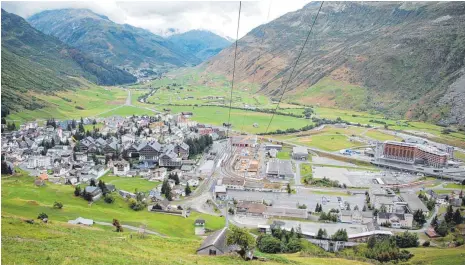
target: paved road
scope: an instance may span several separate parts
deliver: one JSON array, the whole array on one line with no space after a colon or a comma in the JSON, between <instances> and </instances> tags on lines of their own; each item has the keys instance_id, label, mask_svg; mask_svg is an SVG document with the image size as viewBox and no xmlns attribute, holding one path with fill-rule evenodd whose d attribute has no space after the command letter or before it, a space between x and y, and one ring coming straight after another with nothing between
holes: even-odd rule
<instances>
[{"instance_id":1,"label":"paved road","mask_svg":"<svg viewBox=\"0 0 465 265\"><path fill-rule=\"evenodd\" d=\"M167 238L165 237L168 237L157 232L151 231L146 229L145 232L145 233ZM138 231L141 229L138 227L136 227L128 225L122 225L122 227L131 230ZM112 223L97 221L93 221L97 224L107 226L113 226L113 224Z\"/></svg>"},{"instance_id":2,"label":"paved road","mask_svg":"<svg viewBox=\"0 0 465 265\"><path fill-rule=\"evenodd\" d=\"M125 105L130 106L132 105L131 95L131 91L132 90L128 89L128 97L127 97Z\"/></svg>"},{"instance_id":3,"label":"paved road","mask_svg":"<svg viewBox=\"0 0 465 265\"><path fill-rule=\"evenodd\" d=\"M295 166L296 166L295 181L294 185L297 186L302 186L300 170L300 165L301 163L305 163L306 162L294 160Z\"/></svg>"}]
</instances>

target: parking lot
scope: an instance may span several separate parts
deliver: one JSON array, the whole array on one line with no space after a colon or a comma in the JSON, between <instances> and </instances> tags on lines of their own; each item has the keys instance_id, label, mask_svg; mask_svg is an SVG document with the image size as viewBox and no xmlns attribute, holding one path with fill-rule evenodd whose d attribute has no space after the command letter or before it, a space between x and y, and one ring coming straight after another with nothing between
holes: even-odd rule
<instances>
[{"instance_id":1,"label":"parking lot","mask_svg":"<svg viewBox=\"0 0 465 265\"><path fill-rule=\"evenodd\" d=\"M262 192L242 191L228 190L227 195L239 201L260 201L264 200L271 201L273 206L280 207L297 208L297 204L306 204L308 211L314 211L317 203L322 205L323 211L327 212L331 209L340 209L340 204L337 197L341 197L341 201L350 203L352 209L357 205L361 210L363 207L365 199L365 194L363 194L342 196L326 194L316 193L309 190L301 189L296 194L280 193Z\"/></svg>"},{"instance_id":2,"label":"parking lot","mask_svg":"<svg viewBox=\"0 0 465 265\"><path fill-rule=\"evenodd\" d=\"M412 174L396 172L386 171L369 171L355 170L343 168L338 168L317 166L313 166L313 178L326 178L337 181L341 184L345 184L350 187L366 187L368 188L380 184L404 184L412 182L417 180L419 176ZM378 183L380 179L382 183Z\"/></svg>"}]
</instances>

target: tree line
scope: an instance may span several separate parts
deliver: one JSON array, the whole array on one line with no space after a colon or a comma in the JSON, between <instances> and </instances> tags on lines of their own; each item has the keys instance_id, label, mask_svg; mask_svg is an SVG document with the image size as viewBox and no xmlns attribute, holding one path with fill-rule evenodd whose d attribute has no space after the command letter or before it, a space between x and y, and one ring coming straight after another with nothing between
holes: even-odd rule
<instances>
[{"instance_id":1,"label":"tree line","mask_svg":"<svg viewBox=\"0 0 465 265\"><path fill-rule=\"evenodd\" d=\"M195 157L197 155L202 153L209 147L213 144L213 140L211 136L209 135L203 135L198 138L194 139L188 139L184 142L189 146L189 158Z\"/></svg>"}]
</instances>

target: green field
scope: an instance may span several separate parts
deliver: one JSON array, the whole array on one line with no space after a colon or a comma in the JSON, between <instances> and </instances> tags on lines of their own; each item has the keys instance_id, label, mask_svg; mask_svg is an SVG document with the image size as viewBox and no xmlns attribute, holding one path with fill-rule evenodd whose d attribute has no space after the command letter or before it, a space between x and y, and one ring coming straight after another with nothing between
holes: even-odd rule
<instances>
[{"instance_id":1,"label":"green field","mask_svg":"<svg viewBox=\"0 0 465 265\"><path fill-rule=\"evenodd\" d=\"M161 183L159 182L154 182L138 177L131 178L129 177L122 177L114 176L106 175L108 176L103 176L99 179L103 181L107 184L111 184L115 185L116 189L120 190L119 189L131 192L133 192L137 189L140 192L147 192L154 188L155 188Z\"/></svg>"},{"instance_id":2,"label":"green field","mask_svg":"<svg viewBox=\"0 0 465 265\"><path fill-rule=\"evenodd\" d=\"M462 246L454 248L444 248L446 249L429 247L430 248L412 248L406 249L415 255L407 264L418 265L422 264L429 265L452 265L465 264L465 246Z\"/></svg>"},{"instance_id":3,"label":"green field","mask_svg":"<svg viewBox=\"0 0 465 265\"><path fill-rule=\"evenodd\" d=\"M308 163L303 163L301 164L300 165L300 173L302 178L305 178L307 176L312 177L312 165Z\"/></svg>"},{"instance_id":4,"label":"green field","mask_svg":"<svg viewBox=\"0 0 465 265\"><path fill-rule=\"evenodd\" d=\"M454 183L449 183L445 185L442 186L445 188L460 189L465 188L465 185L458 184Z\"/></svg>"},{"instance_id":5,"label":"green field","mask_svg":"<svg viewBox=\"0 0 465 265\"><path fill-rule=\"evenodd\" d=\"M92 86L91 88L85 89L79 89L75 91L70 91L58 92L54 95L37 94L33 94L34 96L43 100L49 103L53 106L35 110L24 110L20 112L10 114L7 118L7 120L11 120L26 121L30 120L52 118L61 119L65 119L96 116L103 112L110 110L124 103L127 97L127 92L119 88L111 87Z\"/></svg>"},{"instance_id":6,"label":"green field","mask_svg":"<svg viewBox=\"0 0 465 265\"><path fill-rule=\"evenodd\" d=\"M350 141L348 137L344 135L320 134L316 134L316 135L300 137L279 136L275 138L296 144L312 147L326 151L336 151L347 148L351 148L361 146L363 146L363 144L359 142L354 141Z\"/></svg>"},{"instance_id":7,"label":"green field","mask_svg":"<svg viewBox=\"0 0 465 265\"><path fill-rule=\"evenodd\" d=\"M165 238L149 235L142 237L135 232L127 231L120 233L113 232L114 228L95 225L91 227L76 226L52 220L47 224L28 224L17 218L3 216L2 221L2 264L128 264L203 264L207 265L226 264L264 264L275 265L279 264L326 265L368 265L368 263L335 258L302 257L298 254L259 254L267 258L266 263L257 260L245 262L236 255L214 256L196 255L196 250L201 244L201 239L171 238Z\"/></svg>"},{"instance_id":8,"label":"green field","mask_svg":"<svg viewBox=\"0 0 465 265\"><path fill-rule=\"evenodd\" d=\"M148 103L163 104L197 104L220 105L229 105L230 99L230 87L216 87L213 89L211 87L200 85L190 86L192 85L176 86L171 85L169 86L164 86L159 88L155 94L148 99ZM265 96L256 94L252 94L247 90L235 90L233 93L233 106L243 107L245 104L262 107L267 106L271 106L270 100ZM173 80L173 84L178 81Z\"/></svg>"},{"instance_id":9,"label":"green field","mask_svg":"<svg viewBox=\"0 0 465 265\"><path fill-rule=\"evenodd\" d=\"M311 190L313 191L308 191L309 193L321 195L336 196L351 196L346 192L340 191L329 191Z\"/></svg>"},{"instance_id":10,"label":"green field","mask_svg":"<svg viewBox=\"0 0 465 265\"><path fill-rule=\"evenodd\" d=\"M235 109L231 109L231 118L230 122L233 130L238 130L253 133L258 133L265 132L272 115L267 113L248 111ZM201 107L189 106L165 106L165 108L170 108L172 113L178 113L184 111L189 111L194 113L191 119L202 123L216 125L221 125L228 121L229 109L221 107L211 107L205 106ZM268 131L274 131L279 129L284 130L288 128L301 128L313 122L304 119L280 115L275 115ZM164 108L154 105L149 105L154 107L160 111ZM258 127L253 127L254 123L257 123Z\"/></svg>"},{"instance_id":11,"label":"green field","mask_svg":"<svg viewBox=\"0 0 465 265\"><path fill-rule=\"evenodd\" d=\"M286 160L291 159L291 148L287 147L283 147L282 150L277 153L277 158L280 159L284 159Z\"/></svg>"},{"instance_id":12,"label":"green field","mask_svg":"<svg viewBox=\"0 0 465 265\"><path fill-rule=\"evenodd\" d=\"M133 106L122 106L117 108L100 114L99 116L101 117L120 116L125 117L135 115L153 115L157 114L155 112L141 107Z\"/></svg>"},{"instance_id":13,"label":"green field","mask_svg":"<svg viewBox=\"0 0 465 265\"><path fill-rule=\"evenodd\" d=\"M465 153L457 151L454 152L454 156L457 160L458 159L462 161L465 161Z\"/></svg>"},{"instance_id":14,"label":"green field","mask_svg":"<svg viewBox=\"0 0 465 265\"><path fill-rule=\"evenodd\" d=\"M368 130L364 135L373 139L380 141L392 140L393 141L401 141L402 139L403 138L399 137L388 134L375 130Z\"/></svg>"},{"instance_id":15,"label":"green field","mask_svg":"<svg viewBox=\"0 0 465 265\"><path fill-rule=\"evenodd\" d=\"M95 124L90 124L84 125L84 129L87 131L93 131L94 127L96 129L100 129L105 125L102 123L97 123L94 125Z\"/></svg>"},{"instance_id":16,"label":"green field","mask_svg":"<svg viewBox=\"0 0 465 265\"><path fill-rule=\"evenodd\" d=\"M320 149L326 151L336 151L347 148L352 148L367 145L357 141L351 141L351 137L371 138L382 141L387 140L400 140L400 138L377 130L354 126L350 126L346 128L338 128L328 125L325 128L317 131L302 132L284 135L272 135L271 137L288 142L301 145L304 145Z\"/></svg>"},{"instance_id":17,"label":"green field","mask_svg":"<svg viewBox=\"0 0 465 265\"><path fill-rule=\"evenodd\" d=\"M35 219L39 213L43 212L47 213L51 220L66 222L77 217L90 218L98 221L111 222L113 218L119 219L124 224L128 224L136 226L143 224L147 225L147 229L171 236L189 238L195 238L193 223L195 219L200 217L206 219L206 226L211 229L216 229L221 228L224 224L224 218L207 215L194 212L187 218L169 215L154 213L144 210L137 212L130 209L125 201L118 194L114 194L115 202L109 205L102 200L93 203L90 207L84 199L73 196L73 186L49 184L43 187L37 187L33 185L34 178L26 176L14 176L12 177L2 177L2 215L11 215ZM52 206L55 201L63 202L64 206L61 210L53 209Z\"/></svg>"}]
</instances>

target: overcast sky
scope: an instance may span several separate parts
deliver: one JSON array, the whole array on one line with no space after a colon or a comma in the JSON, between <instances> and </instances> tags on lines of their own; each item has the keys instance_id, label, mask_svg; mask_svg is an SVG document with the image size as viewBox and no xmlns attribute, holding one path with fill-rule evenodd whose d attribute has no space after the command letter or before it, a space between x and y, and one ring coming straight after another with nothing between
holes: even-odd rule
<instances>
[{"instance_id":1,"label":"overcast sky","mask_svg":"<svg viewBox=\"0 0 465 265\"><path fill-rule=\"evenodd\" d=\"M56 1L22 2L8 2L2 1L1 5L6 11L14 13L25 18L44 10L66 8L88 8L97 13L105 15L117 23L125 23L147 29L157 34L161 34L171 27L183 32L193 29L206 29L221 35L235 39L236 35L239 2L229 1L202 2L198 1L149 1L122 2L110 1L98 1L60 2ZM243 1L241 15L239 38L243 36L258 25L263 24L284 14L302 8L309 0L266 0L262 1ZM267 15L270 8L270 15L267 22Z\"/></svg>"}]
</instances>

